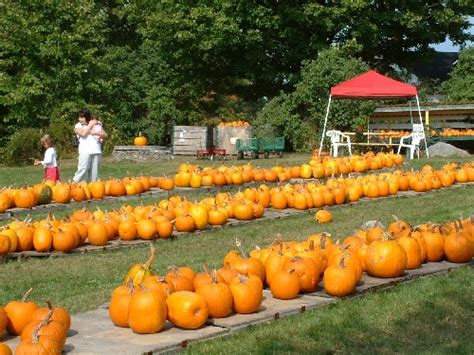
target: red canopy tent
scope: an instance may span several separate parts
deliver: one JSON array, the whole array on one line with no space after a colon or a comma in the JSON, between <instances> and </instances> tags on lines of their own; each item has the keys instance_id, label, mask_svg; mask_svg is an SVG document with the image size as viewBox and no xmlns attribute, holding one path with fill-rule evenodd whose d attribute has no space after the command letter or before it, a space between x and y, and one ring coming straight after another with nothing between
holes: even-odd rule
<instances>
[{"instance_id":1,"label":"red canopy tent","mask_svg":"<svg viewBox=\"0 0 474 355\"><path fill-rule=\"evenodd\" d=\"M323 141L325 136L328 116L332 99L369 99L373 100L377 99L381 100L390 99L407 99L416 98L418 110L421 126L423 127L421 112L416 87L384 76L372 70L367 72L356 77L341 83L331 88L328 105L324 123L319 152L321 152ZM428 155L426 139L425 140L425 148Z\"/></svg>"}]
</instances>

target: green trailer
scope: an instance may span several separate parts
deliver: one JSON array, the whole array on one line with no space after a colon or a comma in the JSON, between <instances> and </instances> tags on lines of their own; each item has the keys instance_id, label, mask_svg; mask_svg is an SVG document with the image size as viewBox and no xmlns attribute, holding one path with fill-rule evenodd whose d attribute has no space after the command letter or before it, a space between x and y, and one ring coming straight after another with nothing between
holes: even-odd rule
<instances>
[{"instance_id":1,"label":"green trailer","mask_svg":"<svg viewBox=\"0 0 474 355\"><path fill-rule=\"evenodd\" d=\"M256 138L240 138L236 140L237 158L238 159L243 159L246 154L250 154L251 158L254 159L258 159L258 149L259 151L258 143L258 139Z\"/></svg>"},{"instance_id":2,"label":"green trailer","mask_svg":"<svg viewBox=\"0 0 474 355\"><path fill-rule=\"evenodd\" d=\"M268 158L270 154L278 154L278 156L282 158L284 149L285 143L284 137L263 137L258 139L258 144L259 152L263 152L265 158Z\"/></svg>"}]
</instances>

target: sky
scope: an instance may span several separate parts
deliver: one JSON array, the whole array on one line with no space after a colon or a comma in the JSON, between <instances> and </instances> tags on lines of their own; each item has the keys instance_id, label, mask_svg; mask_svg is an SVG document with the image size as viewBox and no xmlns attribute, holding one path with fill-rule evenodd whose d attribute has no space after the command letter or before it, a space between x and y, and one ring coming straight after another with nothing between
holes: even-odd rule
<instances>
[{"instance_id":1,"label":"sky","mask_svg":"<svg viewBox=\"0 0 474 355\"><path fill-rule=\"evenodd\" d=\"M432 47L436 50L440 52L458 52L460 48L458 47L460 46L455 46L451 41L447 40L446 41L440 44L433 45ZM471 25L470 33L474 34L474 16L469 16L469 21ZM468 45L472 45L474 43L469 43L468 41Z\"/></svg>"}]
</instances>

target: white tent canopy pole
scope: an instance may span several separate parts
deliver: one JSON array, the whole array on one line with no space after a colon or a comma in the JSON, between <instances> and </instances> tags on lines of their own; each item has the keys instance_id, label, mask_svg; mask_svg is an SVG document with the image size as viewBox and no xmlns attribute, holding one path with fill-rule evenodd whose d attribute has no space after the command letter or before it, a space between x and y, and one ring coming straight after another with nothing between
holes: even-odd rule
<instances>
[{"instance_id":1,"label":"white tent canopy pole","mask_svg":"<svg viewBox=\"0 0 474 355\"><path fill-rule=\"evenodd\" d=\"M418 95L416 95L416 99L419 116L421 126L423 127L424 139L426 155L427 158L429 158L429 152L427 144L426 135L426 133L424 129L424 126L422 118L421 112Z\"/></svg>"},{"instance_id":2,"label":"white tent canopy pole","mask_svg":"<svg viewBox=\"0 0 474 355\"><path fill-rule=\"evenodd\" d=\"M318 157L320 156L325 135L327 123L330 107L332 98L331 94L329 97L327 109L324 122L322 136L321 134L321 139L319 148L318 153ZM421 118L421 113L420 116Z\"/></svg>"}]
</instances>

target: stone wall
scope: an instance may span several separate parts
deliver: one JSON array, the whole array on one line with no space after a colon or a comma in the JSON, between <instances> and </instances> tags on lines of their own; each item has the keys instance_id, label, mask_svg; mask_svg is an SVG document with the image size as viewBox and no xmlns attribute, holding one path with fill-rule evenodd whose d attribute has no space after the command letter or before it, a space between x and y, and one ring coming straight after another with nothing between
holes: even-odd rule
<instances>
[{"instance_id":1,"label":"stone wall","mask_svg":"<svg viewBox=\"0 0 474 355\"><path fill-rule=\"evenodd\" d=\"M111 156L118 161L124 160L141 161L156 160L169 159L173 158L173 156L170 148L162 146L145 146L141 147L135 146L115 146Z\"/></svg>"}]
</instances>

